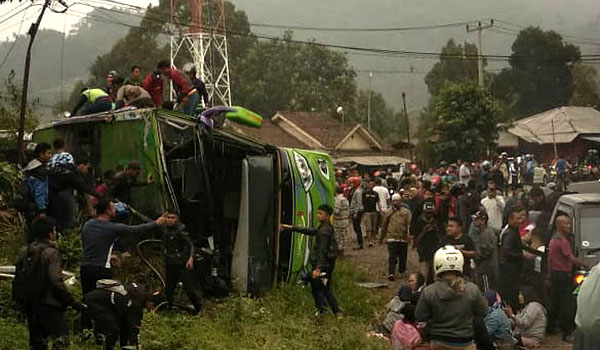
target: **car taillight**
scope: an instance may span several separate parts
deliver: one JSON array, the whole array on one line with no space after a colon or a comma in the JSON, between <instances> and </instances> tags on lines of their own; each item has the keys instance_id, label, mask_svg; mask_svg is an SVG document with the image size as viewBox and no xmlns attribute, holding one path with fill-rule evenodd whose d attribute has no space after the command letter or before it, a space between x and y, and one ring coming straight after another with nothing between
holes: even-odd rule
<instances>
[{"instance_id":1,"label":"car taillight","mask_svg":"<svg viewBox=\"0 0 600 350\"><path fill-rule=\"evenodd\" d=\"M590 166L592 165L588 165L587 168L589 170L591 170L592 167Z\"/></svg>"}]
</instances>

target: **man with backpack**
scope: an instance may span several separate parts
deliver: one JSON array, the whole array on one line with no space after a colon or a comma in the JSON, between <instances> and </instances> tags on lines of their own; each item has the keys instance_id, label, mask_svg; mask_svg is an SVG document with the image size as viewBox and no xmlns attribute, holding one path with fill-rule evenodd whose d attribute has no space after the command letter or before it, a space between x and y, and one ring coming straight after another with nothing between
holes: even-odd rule
<instances>
[{"instance_id":1,"label":"man with backpack","mask_svg":"<svg viewBox=\"0 0 600 350\"><path fill-rule=\"evenodd\" d=\"M50 145L42 142L36 145L34 152L35 158L28 163L24 170L24 178L22 186L21 203L17 209L24 212L28 227L30 227L34 219L41 216L45 216L48 209L49 201L48 174L47 164L50 159L52 154ZM27 243L32 243L34 239L27 229L26 234L26 239Z\"/></svg>"},{"instance_id":2,"label":"man with backpack","mask_svg":"<svg viewBox=\"0 0 600 350\"><path fill-rule=\"evenodd\" d=\"M340 312L337 302L331 291L332 275L335 265L337 246L334 234L334 230L330 222L330 217L333 212L333 208L327 204L319 205L317 212L318 228L307 228L295 227L288 225L281 225L281 229L287 229L311 236L316 236L316 239L311 250L309 259L312 267L312 271L310 280L313 296L317 310L317 314L324 314L328 303L334 315L338 315Z\"/></svg>"},{"instance_id":3,"label":"man with backpack","mask_svg":"<svg viewBox=\"0 0 600 350\"><path fill-rule=\"evenodd\" d=\"M149 223L133 226L111 222L115 215L115 208L112 202L104 198L97 201L95 206L97 217L88 221L83 227L81 232L82 248L82 254L80 271L82 294L84 295L93 290L96 286L96 282L101 279L108 279L112 278L111 258L112 250L117 239L128 234L135 234L148 233L155 229L160 225L164 225L165 219L163 215L154 221ZM82 318L82 328L90 328L90 323L88 318Z\"/></svg>"},{"instance_id":4,"label":"man with backpack","mask_svg":"<svg viewBox=\"0 0 600 350\"><path fill-rule=\"evenodd\" d=\"M29 334L29 350L47 349L47 342L49 338L53 339L54 349L66 349L68 345L68 331L65 319L65 307L70 306L81 312L83 305L75 300L68 291L62 280L62 272L60 255L54 243L56 236L56 223L51 217L40 217L33 222L30 231L35 241L22 249L17 258L15 276L12 286L12 292L13 298L24 311L27 319Z\"/></svg>"}]
</instances>

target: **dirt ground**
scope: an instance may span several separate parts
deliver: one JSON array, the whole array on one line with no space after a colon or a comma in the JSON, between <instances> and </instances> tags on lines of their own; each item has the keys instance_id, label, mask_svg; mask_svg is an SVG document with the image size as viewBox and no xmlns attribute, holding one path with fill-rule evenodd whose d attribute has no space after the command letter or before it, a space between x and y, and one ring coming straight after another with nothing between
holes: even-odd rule
<instances>
[{"instance_id":1,"label":"dirt ground","mask_svg":"<svg viewBox=\"0 0 600 350\"><path fill-rule=\"evenodd\" d=\"M393 282L387 281L387 248L385 244L381 244L373 247L354 251L350 247L346 247L344 254L344 259L348 260L354 263L369 274L371 282L386 284L387 288L376 289L376 293L382 293L390 299L397 291L401 283L406 283L406 278L401 279L397 279ZM570 350L572 345L561 340L559 335L548 335L540 349L549 350ZM407 274L414 271L418 271L418 259L416 251L409 247L407 266ZM386 305L382 305L383 311Z\"/></svg>"}]
</instances>

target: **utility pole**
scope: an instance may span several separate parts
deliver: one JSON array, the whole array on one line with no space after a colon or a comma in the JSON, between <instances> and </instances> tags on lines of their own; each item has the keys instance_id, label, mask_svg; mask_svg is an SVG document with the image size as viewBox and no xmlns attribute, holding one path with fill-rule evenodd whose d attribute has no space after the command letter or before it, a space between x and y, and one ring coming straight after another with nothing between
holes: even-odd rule
<instances>
[{"instance_id":1,"label":"utility pole","mask_svg":"<svg viewBox=\"0 0 600 350\"><path fill-rule=\"evenodd\" d=\"M30 39L27 50L25 63L21 101L21 106L19 119L18 132L17 149L19 161L22 165L25 161L24 146L24 133L27 104L28 87L30 71L32 47L42 19L45 12L51 3L52 0L45 0L40 13L35 23L32 24L28 32Z\"/></svg>"},{"instance_id":2,"label":"utility pole","mask_svg":"<svg viewBox=\"0 0 600 350\"><path fill-rule=\"evenodd\" d=\"M492 18L488 24L482 25L482 21L478 22L478 25L474 28L470 28L468 24L466 27L467 32L477 32L478 36L478 84L481 89L485 88L484 87L484 69L483 60L482 37L482 30L493 27L494 22Z\"/></svg>"},{"instance_id":3,"label":"utility pole","mask_svg":"<svg viewBox=\"0 0 600 350\"><path fill-rule=\"evenodd\" d=\"M371 106L372 86L372 76L373 76L372 72L369 72L369 89L368 93L367 110L367 128L370 132L371 130Z\"/></svg>"},{"instance_id":4,"label":"utility pole","mask_svg":"<svg viewBox=\"0 0 600 350\"><path fill-rule=\"evenodd\" d=\"M404 111L405 122L407 137L407 141L409 150L409 154L411 162L413 161L413 154L411 140L410 131L410 127L408 115L406 105L406 96L405 92L402 92L403 107Z\"/></svg>"}]
</instances>

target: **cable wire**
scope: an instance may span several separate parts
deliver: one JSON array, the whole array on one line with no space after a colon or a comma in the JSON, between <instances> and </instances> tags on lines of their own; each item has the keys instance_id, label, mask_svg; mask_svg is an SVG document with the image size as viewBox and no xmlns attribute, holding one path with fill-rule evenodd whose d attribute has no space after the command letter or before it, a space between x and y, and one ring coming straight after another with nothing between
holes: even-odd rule
<instances>
[{"instance_id":1,"label":"cable wire","mask_svg":"<svg viewBox=\"0 0 600 350\"><path fill-rule=\"evenodd\" d=\"M8 58L14 49L19 38L19 34L20 34L23 22L24 22L27 11L24 11L19 26L15 39L9 49L7 53L0 64L0 69L2 69L2 68L6 62L7 62Z\"/></svg>"},{"instance_id":2,"label":"cable wire","mask_svg":"<svg viewBox=\"0 0 600 350\"><path fill-rule=\"evenodd\" d=\"M288 39L271 36L264 34L254 33L250 34L237 32L230 30L225 30L227 35L251 37L274 41L308 45L354 51L375 53L405 57L412 57L426 59L451 58L462 59L476 60L484 58L490 61L506 61L510 59L517 60L527 60L569 62L573 60L558 56L536 56L524 55L520 56L510 55L492 55L448 54L443 54L435 52L425 52L365 47L319 43L314 40L310 41L294 39ZM581 61L596 61L600 60L600 55L581 55ZM102 8L103 10L124 13L121 11L117 11L112 9ZM181 27L191 27L191 25L183 23ZM94 8L98 8L96 6L80 3L84 5ZM163 30L163 34L171 34L167 31ZM159 21L155 19L148 19L158 23ZM131 27L140 28L140 26L129 26Z\"/></svg>"}]
</instances>

